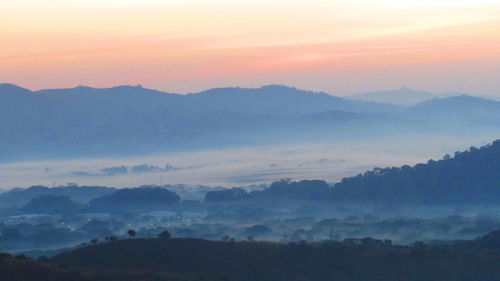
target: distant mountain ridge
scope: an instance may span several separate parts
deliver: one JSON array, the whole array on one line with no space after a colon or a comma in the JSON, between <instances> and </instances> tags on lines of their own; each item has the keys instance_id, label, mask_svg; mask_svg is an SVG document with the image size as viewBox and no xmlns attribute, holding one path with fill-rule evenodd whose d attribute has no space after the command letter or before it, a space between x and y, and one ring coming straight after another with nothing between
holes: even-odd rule
<instances>
[{"instance_id":1,"label":"distant mountain ridge","mask_svg":"<svg viewBox=\"0 0 500 281\"><path fill-rule=\"evenodd\" d=\"M352 101L323 93L319 93L278 85L269 85L258 88L216 88L196 93L183 95L168 93L147 89L140 86L119 86L111 88L99 89L80 86L75 88L37 91L37 93L44 94L61 101L70 101L96 99L102 102L110 102L110 98L126 97L137 103L139 97L143 102L153 101L165 106L172 106L187 107L200 111L229 110L253 114L269 114L294 115L332 110L341 110L357 112L371 112L395 110L396 107L381 104L376 106L370 103Z\"/></svg>"},{"instance_id":2,"label":"distant mountain ridge","mask_svg":"<svg viewBox=\"0 0 500 281\"><path fill-rule=\"evenodd\" d=\"M489 130L500 127L500 122L495 122L500 103L473 97L462 105L454 99L439 99L408 107L380 103L351 100L322 93L307 91L280 85L270 85L259 88L224 88L212 89L198 93L183 95L162 92L137 86L121 86L99 89L81 86L73 88L32 91L10 84L0 84L0 132L0 144L4 149L0 151L0 161L20 161L24 159L39 159L86 156L130 155L206 148L291 142L312 139L345 138L427 130L431 127L446 131L448 125L456 131L467 130ZM433 117L440 122L432 122Z\"/></svg>"}]
</instances>

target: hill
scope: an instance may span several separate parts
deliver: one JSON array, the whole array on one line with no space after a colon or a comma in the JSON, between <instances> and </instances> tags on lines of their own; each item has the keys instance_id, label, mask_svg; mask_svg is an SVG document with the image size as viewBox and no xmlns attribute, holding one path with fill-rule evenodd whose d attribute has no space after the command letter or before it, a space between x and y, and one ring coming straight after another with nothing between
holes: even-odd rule
<instances>
[{"instance_id":1,"label":"hill","mask_svg":"<svg viewBox=\"0 0 500 281\"><path fill-rule=\"evenodd\" d=\"M158 187L141 187L137 188L130 188L120 189L110 194L90 200L89 204L89 209L93 211L118 211L125 212L123 211L141 210L142 212L158 210L163 210L167 205L180 202L180 197L175 192Z\"/></svg>"},{"instance_id":2,"label":"hill","mask_svg":"<svg viewBox=\"0 0 500 281\"><path fill-rule=\"evenodd\" d=\"M389 202L403 204L407 203L428 204L444 204L448 203L479 204L487 203L494 204L499 202L500 194L500 140L496 140L492 144L479 148L472 147L468 150L463 152L456 152L453 157L446 155L443 159L436 161L430 160L425 164L418 164L412 167L408 166L385 168L378 168L350 178L345 178L339 183L335 184L333 191L334 200L342 201L379 202Z\"/></svg>"},{"instance_id":3,"label":"hill","mask_svg":"<svg viewBox=\"0 0 500 281\"><path fill-rule=\"evenodd\" d=\"M86 247L62 253L50 259L50 263L67 265L85 270L121 270L125 272L141 271L185 275L201 275L211 278L226 278L225 280L247 281L314 280L318 281L329 280L359 281L424 280L478 280L491 281L500 280L500 253L496 251L487 251L472 247L467 250L454 246L429 247L421 242L409 247L391 246L390 241L382 241L369 238L359 239L346 239L342 242L298 243L287 244L260 242L221 242L184 238L180 239L141 239L123 240Z\"/></svg>"},{"instance_id":4,"label":"hill","mask_svg":"<svg viewBox=\"0 0 500 281\"><path fill-rule=\"evenodd\" d=\"M61 195L41 195L32 199L25 205L21 209L22 212L28 214L69 214L81 212L85 206L72 201L69 197Z\"/></svg>"},{"instance_id":5,"label":"hill","mask_svg":"<svg viewBox=\"0 0 500 281\"><path fill-rule=\"evenodd\" d=\"M9 208L20 207L26 204L33 199L40 196L65 196L74 201L80 203L87 203L90 199L100 197L114 192L116 188L112 188L100 186L64 186L51 188L44 186L34 186L27 188L14 188L0 194L0 208Z\"/></svg>"},{"instance_id":6,"label":"hill","mask_svg":"<svg viewBox=\"0 0 500 281\"><path fill-rule=\"evenodd\" d=\"M463 127L465 124L471 127L478 126L485 126L496 127L500 126L500 102L482 98L463 95L439 99L434 99L426 101L411 107L405 111L404 116L413 120L418 120L427 122L427 124L433 124L442 127Z\"/></svg>"}]
</instances>

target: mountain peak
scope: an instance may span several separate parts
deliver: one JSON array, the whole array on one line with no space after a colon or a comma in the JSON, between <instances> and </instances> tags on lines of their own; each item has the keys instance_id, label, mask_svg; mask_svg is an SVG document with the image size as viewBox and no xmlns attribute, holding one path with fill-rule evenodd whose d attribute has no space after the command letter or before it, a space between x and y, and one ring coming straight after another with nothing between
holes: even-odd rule
<instances>
[{"instance_id":1,"label":"mountain peak","mask_svg":"<svg viewBox=\"0 0 500 281\"><path fill-rule=\"evenodd\" d=\"M30 90L20 87L14 84L6 83L1 83L0 86L0 94L27 94L32 93Z\"/></svg>"},{"instance_id":2,"label":"mountain peak","mask_svg":"<svg viewBox=\"0 0 500 281\"><path fill-rule=\"evenodd\" d=\"M30 90L21 87L14 84L8 83L0 83L0 89L3 90L21 90L28 91Z\"/></svg>"}]
</instances>

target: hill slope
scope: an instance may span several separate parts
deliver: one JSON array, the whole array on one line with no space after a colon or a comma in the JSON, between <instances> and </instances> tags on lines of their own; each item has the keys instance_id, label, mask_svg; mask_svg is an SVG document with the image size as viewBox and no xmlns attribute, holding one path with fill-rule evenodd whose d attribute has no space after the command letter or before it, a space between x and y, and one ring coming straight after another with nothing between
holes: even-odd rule
<instances>
[{"instance_id":1,"label":"hill slope","mask_svg":"<svg viewBox=\"0 0 500 281\"><path fill-rule=\"evenodd\" d=\"M399 167L376 168L353 177L346 177L332 187L323 181L313 180L305 180L297 182L283 180L272 184L263 190L248 192L240 188L236 188L217 191L211 191L206 194L205 201L210 202L231 202L256 200L256 202L283 200L307 200L340 203L361 203L391 205L421 205L428 206L433 204L438 205L456 204L469 205L488 205L500 203L500 140L496 140L492 144L479 148L472 147L468 150L463 152L456 152L453 157L447 155L439 161L432 160L411 167L407 165Z\"/></svg>"},{"instance_id":2,"label":"hill slope","mask_svg":"<svg viewBox=\"0 0 500 281\"><path fill-rule=\"evenodd\" d=\"M287 244L258 242L219 242L196 239L141 239L125 240L77 249L73 251L62 253L51 259L52 263L68 265L87 270L120 269L124 271L141 271L171 273L185 275L201 274L210 278L220 278L225 275L228 280L245 281L278 281L313 280L317 281L330 280L358 281L427 280L458 280L487 280L491 281L500 280L500 256L498 252L486 254L480 251L468 252L455 252L451 246L449 250L431 249L424 247L406 247L390 246L387 242L369 239L346 240L342 243L334 242Z\"/></svg>"},{"instance_id":3,"label":"hill slope","mask_svg":"<svg viewBox=\"0 0 500 281\"><path fill-rule=\"evenodd\" d=\"M432 204L455 203L476 204L487 203L499 203L500 197L500 140L496 140L492 144L479 148L471 147L468 151L456 152L453 157L447 156L438 161L430 160L425 164L418 164L412 167L408 166L385 168L378 168L350 178L345 178L334 186L333 194L334 200L344 201L379 202Z\"/></svg>"}]
</instances>

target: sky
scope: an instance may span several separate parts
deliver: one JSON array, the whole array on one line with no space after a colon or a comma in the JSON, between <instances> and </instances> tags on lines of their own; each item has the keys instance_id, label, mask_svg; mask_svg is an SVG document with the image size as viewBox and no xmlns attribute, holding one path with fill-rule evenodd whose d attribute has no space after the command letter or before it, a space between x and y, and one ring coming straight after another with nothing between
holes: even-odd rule
<instances>
[{"instance_id":1,"label":"sky","mask_svg":"<svg viewBox=\"0 0 500 281\"><path fill-rule=\"evenodd\" d=\"M269 84L283 84L342 96L356 93L405 87L435 92L459 92L500 97L500 0L330 0L289 1L233 0L27 0L0 0L0 82L12 83L31 89L74 87L78 85L97 87L140 84L146 87L172 92L183 93L194 92L209 88L233 86L254 87Z\"/></svg>"}]
</instances>

